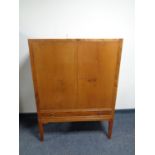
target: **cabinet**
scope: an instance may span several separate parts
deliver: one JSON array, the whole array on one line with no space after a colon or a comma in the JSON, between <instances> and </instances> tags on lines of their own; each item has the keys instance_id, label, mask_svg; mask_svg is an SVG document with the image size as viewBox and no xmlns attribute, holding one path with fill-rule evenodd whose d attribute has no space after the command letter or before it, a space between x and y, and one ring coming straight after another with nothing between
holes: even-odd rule
<instances>
[{"instance_id":1,"label":"cabinet","mask_svg":"<svg viewBox=\"0 0 155 155\"><path fill-rule=\"evenodd\" d=\"M121 57L122 39L28 39L29 46L30 56L32 72L38 117L38 121L40 133L41 140L43 140L43 125L47 123L54 122L63 122L86 121L99 121L106 120L109 122L108 135L109 139L112 134L112 127L113 123L117 90L120 61Z\"/></svg>"}]
</instances>

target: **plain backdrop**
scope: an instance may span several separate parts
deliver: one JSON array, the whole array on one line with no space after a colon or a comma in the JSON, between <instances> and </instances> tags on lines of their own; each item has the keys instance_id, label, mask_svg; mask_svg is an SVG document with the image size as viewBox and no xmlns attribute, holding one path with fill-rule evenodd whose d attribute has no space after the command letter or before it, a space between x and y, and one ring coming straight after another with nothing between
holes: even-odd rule
<instances>
[{"instance_id":1,"label":"plain backdrop","mask_svg":"<svg viewBox=\"0 0 155 155\"><path fill-rule=\"evenodd\" d=\"M36 112L34 93L33 86L30 64L29 57L29 52L27 39L30 38L124 38L121 64L120 71L118 91L116 103L116 109L129 109L135 107L134 76L134 0L20 0L19 11L19 27L20 31L19 42L19 62L20 66L19 71L19 91L20 113Z\"/></svg>"}]
</instances>

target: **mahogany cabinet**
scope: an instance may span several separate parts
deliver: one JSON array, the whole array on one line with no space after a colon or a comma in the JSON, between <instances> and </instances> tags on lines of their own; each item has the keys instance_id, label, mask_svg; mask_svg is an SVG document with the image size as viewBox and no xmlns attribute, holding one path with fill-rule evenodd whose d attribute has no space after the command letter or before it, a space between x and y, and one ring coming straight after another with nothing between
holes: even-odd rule
<instances>
[{"instance_id":1,"label":"mahogany cabinet","mask_svg":"<svg viewBox=\"0 0 155 155\"><path fill-rule=\"evenodd\" d=\"M112 134L113 118L114 120L115 103L117 91L119 70L121 55L122 43L122 39L29 39L28 41L29 45L31 64L33 79L35 94L38 117L38 121L40 133L40 139L43 140L43 125L47 123L54 122L63 122L86 121L99 121L106 120L109 122L108 135L109 139Z\"/></svg>"}]
</instances>

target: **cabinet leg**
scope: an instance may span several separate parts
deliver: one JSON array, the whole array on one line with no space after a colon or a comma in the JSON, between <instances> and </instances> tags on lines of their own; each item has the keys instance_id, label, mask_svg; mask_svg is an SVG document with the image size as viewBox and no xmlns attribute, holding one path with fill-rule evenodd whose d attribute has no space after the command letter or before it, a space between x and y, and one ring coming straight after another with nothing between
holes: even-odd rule
<instances>
[{"instance_id":1,"label":"cabinet leg","mask_svg":"<svg viewBox=\"0 0 155 155\"><path fill-rule=\"evenodd\" d=\"M38 121L39 128L40 136L40 140L43 141L44 139L44 134L43 123L40 121Z\"/></svg>"},{"instance_id":2,"label":"cabinet leg","mask_svg":"<svg viewBox=\"0 0 155 155\"><path fill-rule=\"evenodd\" d=\"M113 120L109 120L108 125L108 138L111 139L112 135L113 122Z\"/></svg>"}]
</instances>

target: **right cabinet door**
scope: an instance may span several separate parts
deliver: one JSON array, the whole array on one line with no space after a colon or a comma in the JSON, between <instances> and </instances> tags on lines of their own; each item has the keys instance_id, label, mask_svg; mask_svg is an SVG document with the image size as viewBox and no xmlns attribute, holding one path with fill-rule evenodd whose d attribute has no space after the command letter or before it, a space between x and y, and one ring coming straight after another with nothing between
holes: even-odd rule
<instances>
[{"instance_id":1,"label":"right cabinet door","mask_svg":"<svg viewBox=\"0 0 155 155\"><path fill-rule=\"evenodd\" d=\"M106 41L99 41L101 40L95 41L95 40L90 41L84 40L86 41L79 41L78 44L77 56L78 66L78 104L79 108L107 108L109 109L114 108L117 86L117 82L119 66L120 56L120 41L118 40Z\"/></svg>"}]
</instances>

